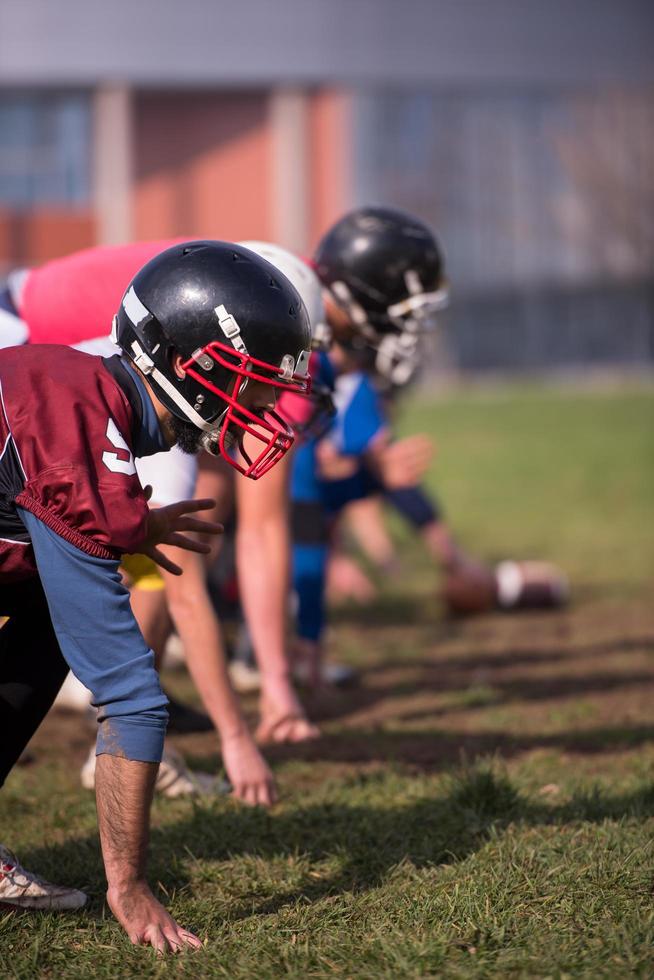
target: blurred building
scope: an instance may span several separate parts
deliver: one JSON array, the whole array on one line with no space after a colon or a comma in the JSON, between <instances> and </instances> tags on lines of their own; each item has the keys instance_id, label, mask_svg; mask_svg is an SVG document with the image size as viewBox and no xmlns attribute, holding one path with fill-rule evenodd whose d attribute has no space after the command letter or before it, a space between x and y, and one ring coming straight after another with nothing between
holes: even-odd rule
<instances>
[{"instance_id":1,"label":"blurred building","mask_svg":"<svg viewBox=\"0 0 654 980\"><path fill-rule=\"evenodd\" d=\"M649 0L351 0L187 0L182 5L153 0L60 0L2 0L0 7L0 273L13 265L35 263L87 245L175 235L273 239L302 252L310 249L326 226L348 206L371 201L399 205L423 215L440 231L454 288L448 323L449 358L453 366L475 369L526 369L586 364L651 364L654 357L654 7Z\"/></svg>"}]
</instances>

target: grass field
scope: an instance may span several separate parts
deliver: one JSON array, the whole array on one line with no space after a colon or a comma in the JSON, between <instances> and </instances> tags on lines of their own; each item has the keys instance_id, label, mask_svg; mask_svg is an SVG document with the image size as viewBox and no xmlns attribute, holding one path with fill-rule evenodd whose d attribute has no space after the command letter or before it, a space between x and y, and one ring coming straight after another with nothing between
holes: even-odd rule
<instances>
[{"instance_id":1,"label":"grass field","mask_svg":"<svg viewBox=\"0 0 654 980\"><path fill-rule=\"evenodd\" d=\"M0 835L30 868L91 892L90 910L69 916L0 914L0 977L224 977L228 978L615 977L654 976L654 607L654 471L653 388L588 392L528 387L464 391L407 405L401 427L432 432L440 447L431 478L465 544L489 558L539 556L559 561L572 577L573 603L564 612L446 621L435 599L437 576L413 541L402 541L404 571L371 610L337 609L329 644L333 655L362 668L362 686L313 705L325 732L319 743L297 751L281 748L270 753L284 798L272 813L247 811L226 800L204 803L156 801L153 816L151 879L183 923L208 939L203 950L165 962L129 945L105 910L93 799L78 787L77 768L87 750L86 734L76 717L51 716L33 741L34 762L13 773L0 797ZM199 767L210 770L218 763L214 739L204 735L175 740ZM181 693L190 693L186 681L172 679Z\"/></svg>"}]
</instances>

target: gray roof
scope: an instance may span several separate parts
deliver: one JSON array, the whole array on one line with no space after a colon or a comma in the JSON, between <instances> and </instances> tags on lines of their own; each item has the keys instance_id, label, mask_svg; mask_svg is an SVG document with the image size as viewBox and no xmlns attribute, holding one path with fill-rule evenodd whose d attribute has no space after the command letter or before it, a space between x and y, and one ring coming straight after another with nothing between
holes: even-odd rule
<instances>
[{"instance_id":1,"label":"gray roof","mask_svg":"<svg viewBox=\"0 0 654 980\"><path fill-rule=\"evenodd\" d=\"M468 83L587 84L621 81L654 81L654 2L650 0L228 0L0 0L0 86L55 84L93 85L106 80L158 87L225 85L311 84L320 82L459 85Z\"/></svg>"}]
</instances>

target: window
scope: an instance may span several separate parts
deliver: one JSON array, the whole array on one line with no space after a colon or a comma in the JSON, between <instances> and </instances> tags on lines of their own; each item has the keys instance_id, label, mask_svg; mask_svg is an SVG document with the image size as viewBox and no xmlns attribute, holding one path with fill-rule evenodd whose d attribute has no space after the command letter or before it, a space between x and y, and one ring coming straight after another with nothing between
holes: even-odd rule
<instances>
[{"instance_id":1,"label":"window","mask_svg":"<svg viewBox=\"0 0 654 980\"><path fill-rule=\"evenodd\" d=\"M57 93L0 93L0 206L24 208L40 204L84 206L90 202L91 127L91 108L89 96L84 93Z\"/></svg>"}]
</instances>

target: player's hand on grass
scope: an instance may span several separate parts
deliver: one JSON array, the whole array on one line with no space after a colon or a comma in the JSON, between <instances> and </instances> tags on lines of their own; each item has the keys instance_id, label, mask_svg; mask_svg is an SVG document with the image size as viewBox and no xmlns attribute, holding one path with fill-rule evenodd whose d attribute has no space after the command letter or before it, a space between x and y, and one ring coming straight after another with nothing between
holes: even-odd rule
<instances>
[{"instance_id":1,"label":"player's hand on grass","mask_svg":"<svg viewBox=\"0 0 654 980\"><path fill-rule=\"evenodd\" d=\"M315 740L320 737L320 729L303 714L278 716L269 712L261 714L261 719L256 732L257 741L264 745L278 745L287 744L296 745L303 742Z\"/></svg>"},{"instance_id":2,"label":"player's hand on grass","mask_svg":"<svg viewBox=\"0 0 654 980\"><path fill-rule=\"evenodd\" d=\"M420 482L431 461L434 449L432 441L426 435L416 435L386 444L376 455L381 477L385 487L389 489L398 489L412 486Z\"/></svg>"},{"instance_id":3,"label":"player's hand on grass","mask_svg":"<svg viewBox=\"0 0 654 980\"><path fill-rule=\"evenodd\" d=\"M260 721L255 734L256 741L260 744L294 744L318 738L320 734L320 729L309 720L289 678L285 676L280 677L263 673L261 694L259 703Z\"/></svg>"},{"instance_id":4,"label":"player's hand on grass","mask_svg":"<svg viewBox=\"0 0 654 980\"><path fill-rule=\"evenodd\" d=\"M199 948L202 944L201 940L190 931L181 927L170 915L154 896L146 883L136 881L123 888L109 888L107 895L108 903L115 917L128 935L131 942L136 945L150 945L161 955L178 952L188 948Z\"/></svg>"},{"instance_id":5,"label":"player's hand on grass","mask_svg":"<svg viewBox=\"0 0 654 980\"><path fill-rule=\"evenodd\" d=\"M233 788L233 796L250 806L260 805L269 806L277 801L277 794L272 773L248 731L242 732L222 739L222 751L223 761L228 778Z\"/></svg>"},{"instance_id":6,"label":"player's hand on grass","mask_svg":"<svg viewBox=\"0 0 654 980\"><path fill-rule=\"evenodd\" d=\"M192 532L216 535L225 530L221 524L201 520L191 515L200 511L211 509L215 506L215 502L209 498L200 500L185 500L163 507L151 509L148 515L147 534L140 551L165 570L175 575L181 575L183 570L160 551L160 545L170 545L201 554L208 554L211 546L181 532ZM151 488L146 488L146 493L149 499Z\"/></svg>"}]
</instances>

